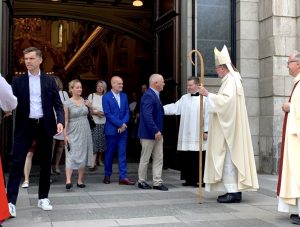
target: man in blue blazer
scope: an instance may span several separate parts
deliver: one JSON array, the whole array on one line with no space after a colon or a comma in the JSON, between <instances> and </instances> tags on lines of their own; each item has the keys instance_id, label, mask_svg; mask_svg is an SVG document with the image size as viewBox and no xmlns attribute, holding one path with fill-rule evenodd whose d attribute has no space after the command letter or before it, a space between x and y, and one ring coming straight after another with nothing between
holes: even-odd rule
<instances>
[{"instance_id":1,"label":"man in blue blazer","mask_svg":"<svg viewBox=\"0 0 300 227\"><path fill-rule=\"evenodd\" d=\"M136 183L127 178L126 148L127 140L127 126L129 119L129 111L127 95L124 93L122 93L123 85L123 80L117 76L113 76L111 79L111 83L112 89L104 95L102 101L103 109L106 119L104 130L106 140L105 163L105 175L103 183L110 184L110 177L112 173L112 164L114 155L117 150L118 155L119 175L119 185L133 185Z\"/></svg>"},{"instance_id":2,"label":"man in blue blazer","mask_svg":"<svg viewBox=\"0 0 300 227\"><path fill-rule=\"evenodd\" d=\"M163 191L167 191L168 189L162 182L163 152L163 139L162 132L163 124L164 110L159 97L159 92L163 90L164 85L164 78L159 74L154 74L150 76L149 81L150 88L145 92L141 100L140 109L140 122L138 132L138 136L140 140L142 147L141 156L140 160L138 173L139 177L138 183L138 187L142 189L150 189L152 188L147 182L147 171L150 157L152 156L152 166L153 184L153 189L155 189Z\"/></svg>"},{"instance_id":3,"label":"man in blue blazer","mask_svg":"<svg viewBox=\"0 0 300 227\"><path fill-rule=\"evenodd\" d=\"M15 206L17 199L19 189L19 185L22 177L25 160L27 153L34 139L40 151L40 173L38 197L38 207L44 210L52 210L52 206L48 199L48 195L50 187L51 163L52 153L52 145L53 135L58 134L63 132L64 118L64 112L63 107L54 78L46 75L39 69L42 62L42 51L34 47L30 47L23 50L25 63L28 72L21 76L14 79L12 85L13 92L18 100L18 105L16 111L16 121L14 135L13 155L7 189L7 194L9 205L9 209L12 217L16 217L16 211ZM58 119L55 118L54 110Z\"/></svg>"}]
</instances>

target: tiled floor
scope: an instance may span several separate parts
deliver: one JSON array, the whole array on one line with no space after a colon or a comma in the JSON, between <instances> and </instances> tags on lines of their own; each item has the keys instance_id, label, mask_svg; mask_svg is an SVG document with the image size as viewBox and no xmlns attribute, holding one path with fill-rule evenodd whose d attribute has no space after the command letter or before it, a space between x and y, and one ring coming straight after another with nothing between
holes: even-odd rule
<instances>
[{"instance_id":1,"label":"tiled floor","mask_svg":"<svg viewBox=\"0 0 300 227\"><path fill-rule=\"evenodd\" d=\"M270 175L259 175L261 189L257 192L249 192L243 193L243 202L239 204L217 204L216 199L219 193L208 193L203 191L202 205L198 203L198 188L181 186L179 172L174 170L164 170L163 175L166 184L170 191L164 192L153 190L142 190L134 186L120 186L117 182L118 178L115 174L110 185L102 184L103 174L103 166L95 172L87 172L86 183L87 187L83 189L77 188L75 183L72 191L66 191L64 182L65 178L63 174L56 176L51 188L49 197L55 210L46 212L37 208L37 186L38 178L35 170L32 175L30 188L26 189L20 188L20 193L17 205L17 218L11 219L2 224L6 227L65 227L128 226L142 226L181 227L185 226L214 227L224 226L229 227L244 227L257 226L261 227L284 226L295 226L290 224L289 215L277 212L277 200L275 196L275 192L277 177ZM131 179L137 179L137 164L128 164L128 174ZM116 173L118 166L113 166Z\"/></svg>"}]
</instances>

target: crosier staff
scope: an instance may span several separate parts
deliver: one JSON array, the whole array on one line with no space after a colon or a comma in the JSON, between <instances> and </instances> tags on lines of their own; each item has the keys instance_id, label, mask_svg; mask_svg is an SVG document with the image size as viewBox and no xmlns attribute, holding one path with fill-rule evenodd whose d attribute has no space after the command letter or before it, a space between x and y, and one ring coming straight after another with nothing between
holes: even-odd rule
<instances>
[{"instance_id":1,"label":"crosier staff","mask_svg":"<svg viewBox=\"0 0 300 227\"><path fill-rule=\"evenodd\" d=\"M198 201L201 205L202 201L202 174L203 176L202 169L202 153L203 135L203 97L204 96L200 95L200 120L199 145L199 186ZM202 54L197 50L191 50L188 55L190 61L194 66L195 64L195 63L192 58L192 54L195 53L198 57L201 60L199 61L200 67L200 83L203 87L204 83L204 64Z\"/></svg>"}]
</instances>

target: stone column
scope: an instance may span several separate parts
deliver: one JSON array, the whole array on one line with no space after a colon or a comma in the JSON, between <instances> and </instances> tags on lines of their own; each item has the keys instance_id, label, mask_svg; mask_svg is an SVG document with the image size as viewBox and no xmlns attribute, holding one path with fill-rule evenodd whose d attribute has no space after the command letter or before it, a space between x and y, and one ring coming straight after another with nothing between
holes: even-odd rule
<instances>
[{"instance_id":1,"label":"stone column","mask_svg":"<svg viewBox=\"0 0 300 227\"><path fill-rule=\"evenodd\" d=\"M237 0L236 11L237 19L236 24L237 56L237 67L241 74L246 100L247 109L254 151L257 168L260 166L259 159L259 58L258 54L259 36L258 7L258 0Z\"/></svg>"},{"instance_id":2,"label":"stone column","mask_svg":"<svg viewBox=\"0 0 300 227\"><path fill-rule=\"evenodd\" d=\"M283 113L281 110L281 104L287 100L291 90L292 84L292 77L288 76L288 72L286 64L288 55L297 47L297 35L296 0L259 0L259 51L260 73L259 85L260 99L260 142L259 146L260 152L260 171L267 173L277 173L281 142Z\"/></svg>"},{"instance_id":3,"label":"stone column","mask_svg":"<svg viewBox=\"0 0 300 227\"><path fill-rule=\"evenodd\" d=\"M185 3L181 3L181 57L181 90L182 94L186 94L186 88L187 78L191 76L192 76L192 66L187 57L188 54L190 50L192 50L193 35L192 31L197 28L193 28L193 16L192 18L193 12L193 1L195 0L186 0Z\"/></svg>"}]
</instances>

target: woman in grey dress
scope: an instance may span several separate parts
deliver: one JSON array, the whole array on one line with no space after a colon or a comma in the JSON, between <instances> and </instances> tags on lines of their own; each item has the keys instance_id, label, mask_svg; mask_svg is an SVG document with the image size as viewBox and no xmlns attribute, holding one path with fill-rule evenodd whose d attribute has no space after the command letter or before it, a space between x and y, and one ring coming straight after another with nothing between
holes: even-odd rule
<instances>
[{"instance_id":1,"label":"woman in grey dress","mask_svg":"<svg viewBox=\"0 0 300 227\"><path fill-rule=\"evenodd\" d=\"M65 130L64 130L66 149L66 189L72 188L72 174L73 170L78 170L77 187L84 188L85 184L83 183L83 179L85 171L85 166L90 166L92 163L93 150L93 146L91 132L87 118L88 111L89 101L85 101L81 96L82 92L82 86L80 80L72 80L69 84L69 91L72 97L64 103L65 117Z\"/></svg>"}]
</instances>

